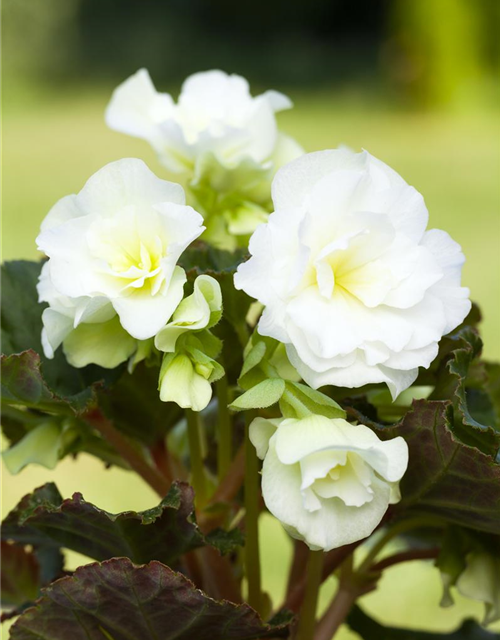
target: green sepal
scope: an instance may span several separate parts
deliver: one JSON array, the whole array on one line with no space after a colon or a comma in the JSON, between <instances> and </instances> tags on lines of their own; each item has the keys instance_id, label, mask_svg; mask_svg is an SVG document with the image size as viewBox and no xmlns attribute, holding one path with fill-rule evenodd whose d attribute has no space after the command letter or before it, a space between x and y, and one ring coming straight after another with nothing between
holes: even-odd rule
<instances>
[{"instance_id":1,"label":"green sepal","mask_svg":"<svg viewBox=\"0 0 500 640\"><path fill-rule=\"evenodd\" d=\"M293 418L300 419L312 415L322 415L328 418L346 418L346 412L332 399L319 391L313 389L304 384L300 383L287 381L285 390L279 402L282 415L286 418Z\"/></svg>"}]
</instances>

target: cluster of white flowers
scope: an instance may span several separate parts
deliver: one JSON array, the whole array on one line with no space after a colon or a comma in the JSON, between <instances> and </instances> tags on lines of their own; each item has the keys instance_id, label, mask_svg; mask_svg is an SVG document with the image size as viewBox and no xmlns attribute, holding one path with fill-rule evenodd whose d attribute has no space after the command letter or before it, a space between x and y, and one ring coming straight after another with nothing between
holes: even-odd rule
<instances>
[{"instance_id":1,"label":"cluster of white flowers","mask_svg":"<svg viewBox=\"0 0 500 640\"><path fill-rule=\"evenodd\" d=\"M159 384L161 399L201 411L211 399L211 383L225 374L217 359L221 342L208 331L221 317L222 302L219 284L210 276L198 276L191 295L183 299L186 274L177 263L184 249L214 222L201 198L206 184L229 199L236 194L226 228L230 236L253 233L249 245L251 258L238 268L234 285L264 305L257 332L281 342L298 375L314 389L328 385L358 387L371 383L387 383L394 398L415 381L419 367L428 367L437 354L439 339L462 322L469 310L468 290L460 286L462 249L443 231L426 231L428 215L422 196L385 164L366 153L335 150L302 155L279 170L272 184L273 213L268 217L263 203L270 198L269 185L260 179L300 153L298 145L278 133L274 113L292 105L284 95L272 91L252 99L246 80L217 71L195 74L185 82L177 105L168 94L158 94L144 69L117 88L105 116L110 127L148 140L167 169L184 177L202 215L186 203L182 186L159 179L140 160L126 159L107 165L93 176L79 194L62 198L46 216L37 243L48 257L39 279L39 298L49 304L43 313L43 347L49 358L61 344L69 362L79 368L92 362L110 368L128 360L132 367L152 352L164 352ZM313 414L299 419L255 419L249 436L263 462L262 485L266 505L293 536L305 541L311 548L328 550L365 537L377 527L390 504L399 500L398 484L408 465L408 448L402 437L382 442L371 428ZM220 236L207 236L221 247Z\"/></svg>"},{"instance_id":2,"label":"cluster of white flowers","mask_svg":"<svg viewBox=\"0 0 500 640\"><path fill-rule=\"evenodd\" d=\"M249 236L262 221L266 220L270 205L270 187L272 176L277 169L303 153L301 147L291 138L278 131L275 114L292 106L290 99L277 91L269 91L256 97L251 96L248 83L244 78L217 70L193 74L183 83L177 104L169 94L157 92L146 69L141 69L116 89L106 112L106 122L112 129L146 140L156 152L160 161L186 188L189 202L203 214L207 228L203 238L222 248L234 249L240 243L246 244Z\"/></svg>"}]
</instances>

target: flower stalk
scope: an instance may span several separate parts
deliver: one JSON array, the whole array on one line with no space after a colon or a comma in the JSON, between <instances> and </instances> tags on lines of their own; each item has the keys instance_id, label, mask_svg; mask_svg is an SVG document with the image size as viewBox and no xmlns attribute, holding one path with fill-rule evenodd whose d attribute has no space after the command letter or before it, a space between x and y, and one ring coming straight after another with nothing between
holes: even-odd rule
<instances>
[{"instance_id":1,"label":"flower stalk","mask_svg":"<svg viewBox=\"0 0 500 640\"><path fill-rule=\"evenodd\" d=\"M322 575L324 556L324 551L315 551L310 550L307 567L307 581L304 601L300 613L299 628L298 626L297 640L309 640L314 637L314 633L316 626L316 614L319 591L322 579Z\"/></svg>"},{"instance_id":2,"label":"flower stalk","mask_svg":"<svg viewBox=\"0 0 500 640\"><path fill-rule=\"evenodd\" d=\"M228 395L228 386L227 377L224 376L216 382L216 390L218 402L218 440L217 463L218 481L221 482L226 475L230 467L232 459L232 426L228 406L229 402Z\"/></svg>"},{"instance_id":3,"label":"flower stalk","mask_svg":"<svg viewBox=\"0 0 500 640\"><path fill-rule=\"evenodd\" d=\"M198 509L201 509L206 503L208 495L208 491L204 463L203 464L202 445L200 436L199 419L199 414L191 409L186 409L187 430L190 453L191 465L191 474L192 484L195 491L195 501Z\"/></svg>"},{"instance_id":4,"label":"flower stalk","mask_svg":"<svg viewBox=\"0 0 500 640\"><path fill-rule=\"evenodd\" d=\"M261 575L259 541L258 523L260 494L259 463L255 449L249 438L249 427L254 417L254 412L249 410L246 414L245 435L245 480L244 484L245 494L245 529L246 533L245 554L245 569L248 586L248 602L257 612L262 613Z\"/></svg>"}]
</instances>

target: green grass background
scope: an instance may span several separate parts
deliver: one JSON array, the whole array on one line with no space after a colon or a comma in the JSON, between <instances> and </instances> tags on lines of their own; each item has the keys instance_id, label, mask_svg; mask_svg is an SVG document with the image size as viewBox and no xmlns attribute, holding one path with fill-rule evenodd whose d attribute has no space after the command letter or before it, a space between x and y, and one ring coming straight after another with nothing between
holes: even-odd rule
<instances>
[{"instance_id":1,"label":"green grass background","mask_svg":"<svg viewBox=\"0 0 500 640\"><path fill-rule=\"evenodd\" d=\"M500 358L498 331L500 324L500 195L499 188L500 166L499 123L496 114L488 111L469 113L430 113L402 112L361 95L328 94L296 94L294 111L280 115L280 126L300 141L308 151L346 145L356 150L364 148L389 164L424 195L430 214L430 227L444 228L461 244L467 258L463 280L483 310L482 333L486 344L485 355L490 359ZM108 162L127 156L143 158L160 177L163 171L147 144L107 130L102 119L110 88L93 88L88 90L51 92L14 90L5 92L3 123L3 260L38 257L34 242L42 218L59 197L78 191L90 175ZM138 477L118 469L106 470L101 463L82 454L77 461L65 459L53 473L39 467L29 467L13 478L2 468L3 491L2 514L7 513L24 494L47 481L54 480L65 497L78 490L89 500L110 511L148 508L157 502L156 496ZM482 606L459 598L454 608L440 609L440 578L431 563L417 562L388 570L376 592L363 598L362 603L368 612L387 624L438 630L452 630L465 615L481 616ZM267 515L261 520L264 587L278 604L282 595L292 546L278 523ZM321 604L324 608L335 587L333 578L323 587ZM69 567L76 567L83 559L69 553ZM338 637L342 640L358 638L345 628Z\"/></svg>"}]
</instances>

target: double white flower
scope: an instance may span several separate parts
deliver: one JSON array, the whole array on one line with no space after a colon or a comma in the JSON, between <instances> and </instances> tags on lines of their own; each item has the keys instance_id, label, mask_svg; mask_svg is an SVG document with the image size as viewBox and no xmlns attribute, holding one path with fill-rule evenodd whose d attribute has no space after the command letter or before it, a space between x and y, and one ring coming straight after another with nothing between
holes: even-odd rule
<instances>
[{"instance_id":1,"label":"double white flower","mask_svg":"<svg viewBox=\"0 0 500 640\"><path fill-rule=\"evenodd\" d=\"M61 343L70 362L75 366L84 366L90 362L113 368L138 350L138 342L152 338L164 327L181 301L186 275L176 264L181 253L203 231L202 216L184 204L184 192L181 186L157 178L141 160L123 159L106 166L91 177L79 194L65 197L55 205L44 220L37 240L38 248L50 258L43 268L38 288L40 300L50 305L43 313L43 344L46 355L50 358Z\"/></svg>"},{"instance_id":2,"label":"double white flower","mask_svg":"<svg viewBox=\"0 0 500 640\"><path fill-rule=\"evenodd\" d=\"M106 111L106 122L110 128L145 140L151 144L158 154L160 160L168 170L176 173L193 172L196 163L206 153L212 154L227 167L234 167L248 159L259 165L271 158L278 144L285 144L278 133L275 116L276 112L290 108L292 104L289 98L277 91L269 91L257 97L251 97L248 83L242 76L230 75L218 70L196 73L184 81L177 104L168 93L157 93L147 69L141 69L117 88Z\"/></svg>"},{"instance_id":3,"label":"double white flower","mask_svg":"<svg viewBox=\"0 0 500 640\"><path fill-rule=\"evenodd\" d=\"M283 167L273 181L272 192L275 211L250 239L250 260L240 266L235 277L235 285L266 306L258 326L258 332L284 342L290 360L307 383L314 388L331 385L355 388L370 383L386 382L394 398L413 383L420 367L428 367L437 355L439 340L463 321L470 309L469 290L460 286L461 270L464 260L460 247L442 230L426 230L428 215L422 196L389 167L366 152L357 154L343 149L307 154Z\"/></svg>"},{"instance_id":4,"label":"double white flower","mask_svg":"<svg viewBox=\"0 0 500 640\"><path fill-rule=\"evenodd\" d=\"M406 470L408 462L408 446L401 436L383 443L369 427L361 425L355 426L342 419L332 419L313 415L300 420L294 419L269 420L262 418L255 419L250 426L250 437L259 457L264 460L262 474L262 491L267 508L278 518L292 537L305 541L310 548L327 551L364 538L372 533L381 520L389 505L400 500L398 483Z\"/></svg>"},{"instance_id":5,"label":"double white flower","mask_svg":"<svg viewBox=\"0 0 500 640\"><path fill-rule=\"evenodd\" d=\"M169 94L157 92L147 71L143 68L116 89L106 112L106 122L110 128L146 140L155 150L162 164L185 186L189 201L204 216L207 228L203 238L220 248L233 250L238 245L246 245L249 236L261 222L265 221L270 210L270 188L272 177L277 169L303 153L302 148L292 139L278 131L275 114L292 106L291 100L279 92L269 91L255 97L251 95L248 83L244 78L215 70L194 74L185 80L177 104Z\"/></svg>"}]
</instances>

